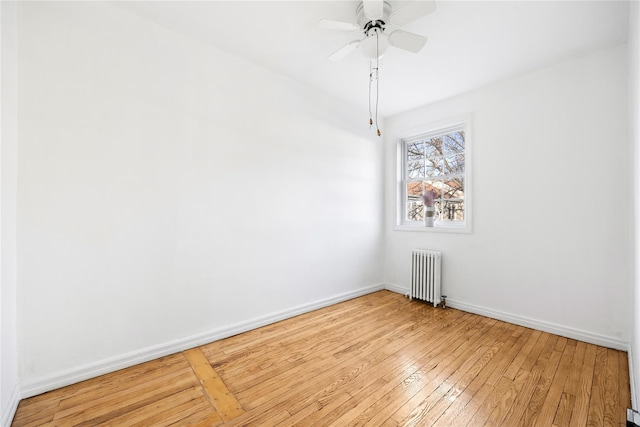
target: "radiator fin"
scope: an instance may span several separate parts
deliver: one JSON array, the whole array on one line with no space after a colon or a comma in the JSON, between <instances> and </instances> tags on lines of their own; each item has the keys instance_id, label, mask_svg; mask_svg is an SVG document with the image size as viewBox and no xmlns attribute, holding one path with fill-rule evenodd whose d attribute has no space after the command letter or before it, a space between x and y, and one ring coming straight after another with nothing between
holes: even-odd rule
<instances>
[{"instance_id":1,"label":"radiator fin","mask_svg":"<svg viewBox=\"0 0 640 427\"><path fill-rule=\"evenodd\" d=\"M436 307L441 302L441 253L436 251L416 249L412 251L411 285L410 299L414 298L430 302Z\"/></svg>"}]
</instances>

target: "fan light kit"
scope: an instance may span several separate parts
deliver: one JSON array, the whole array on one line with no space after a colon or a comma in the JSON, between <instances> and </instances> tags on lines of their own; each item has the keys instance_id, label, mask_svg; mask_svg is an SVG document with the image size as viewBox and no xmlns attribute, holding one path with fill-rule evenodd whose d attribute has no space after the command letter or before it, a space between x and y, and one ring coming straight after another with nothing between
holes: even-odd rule
<instances>
[{"instance_id":1,"label":"fan light kit","mask_svg":"<svg viewBox=\"0 0 640 427\"><path fill-rule=\"evenodd\" d=\"M370 59L377 59L383 55L388 47L389 43L386 37L379 37L383 33L380 29L376 27L368 31L367 36L360 42L361 46L362 52L364 56Z\"/></svg>"},{"instance_id":2,"label":"fan light kit","mask_svg":"<svg viewBox=\"0 0 640 427\"><path fill-rule=\"evenodd\" d=\"M387 28L405 25L434 11L436 7L434 0L412 0L402 7L394 11L389 0L362 0L358 5L355 12L355 23L324 19L319 22L319 28L332 30L347 31L357 31L362 34L361 38L350 42L329 56L329 60L334 61L340 60L359 48L370 61L369 102L370 118L369 123L371 127L374 123L372 109L372 87L375 82L375 122L378 136L382 136L377 124L378 108L379 60L390 45L417 54L425 45L427 37L397 29L388 33Z\"/></svg>"}]
</instances>

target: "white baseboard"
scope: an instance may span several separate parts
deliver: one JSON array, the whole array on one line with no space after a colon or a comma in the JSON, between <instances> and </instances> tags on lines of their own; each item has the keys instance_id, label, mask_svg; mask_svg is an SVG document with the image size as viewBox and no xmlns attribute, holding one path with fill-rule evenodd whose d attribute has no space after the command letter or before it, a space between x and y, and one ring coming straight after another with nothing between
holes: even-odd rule
<instances>
[{"instance_id":1,"label":"white baseboard","mask_svg":"<svg viewBox=\"0 0 640 427\"><path fill-rule=\"evenodd\" d=\"M536 319L529 318L460 301L447 297L446 302L447 306L476 314L530 328L601 346L625 351L629 351L629 342L617 338L565 326ZM396 285L385 285L385 289L405 295L409 292L409 288Z\"/></svg>"},{"instance_id":2,"label":"white baseboard","mask_svg":"<svg viewBox=\"0 0 640 427\"><path fill-rule=\"evenodd\" d=\"M385 289L383 284L371 286L340 294L331 297L239 323L154 346L105 359L23 382L21 388L21 397L26 398L118 370L219 340L321 308L371 293Z\"/></svg>"},{"instance_id":3,"label":"white baseboard","mask_svg":"<svg viewBox=\"0 0 640 427\"><path fill-rule=\"evenodd\" d=\"M9 427L11 424L18 406L20 399L20 389L19 384L16 384L5 407L1 408L2 409L0 422L0 426L5 427Z\"/></svg>"},{"instance_id":4,"label":"white baseboard","mask_svg":"<svg viewBox=\"0 0 640 427\"><path fill-rule=\"evenodd\" d=\"M409 293L409 288L405 288L403 287L391 284L387 284L386 286L385 284L385 289L393 292L401 294L407 296Z\"/></svg>"}]
</instances>

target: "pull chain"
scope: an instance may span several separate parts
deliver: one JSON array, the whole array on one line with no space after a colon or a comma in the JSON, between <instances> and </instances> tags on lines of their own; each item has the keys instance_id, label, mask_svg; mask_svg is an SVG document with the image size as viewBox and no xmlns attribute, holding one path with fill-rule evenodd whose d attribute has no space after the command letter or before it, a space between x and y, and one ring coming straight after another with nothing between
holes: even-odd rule
<instances>
[{"instance_id":1,"label":"pull chain","mask_svg":"<svg viewBox=\"0 0 640 427\"><path fill-rule=\"evenodd\" d=\"M379 32L376 28L375 32L376 34L376 51L375 68L373 65L373 61L370 61L370 69L369 92L369 111L370 115L369 124L370 128L373 126L374 122L373 118L371 96L372 94L371 85L375 78L376 87L375 94L375 124L378 136L381 137L381 132L379 128L378 121L379 90Z\"/></svg>"},{"instance_id":2,"label":"pull chain","mask_svg":"<svg viewBox=\"0 0 640 427\"><path fill-rule=\"evenodd\" d=\"M378 116L379 94L379 64L378 47L379 35L376 31L376 37L377 35L376 42L376 94L375 117L375 123L377 131L377 134L380 138L381 132L378 125Z\"/></svg>"},{"instance_id":3,"label":"pull chain","mask_svg":"<svg viewBox=\"0 0 640 427\"><path fill-rule=\"evenodd\" d=\"M370 114L369 124L370 130L373 123L372 115L371 98L371 85L374 78L374 70L372 65L372 61L370 61L370 69L369 90L369 116Z\"/></svg>"}]
</instances>

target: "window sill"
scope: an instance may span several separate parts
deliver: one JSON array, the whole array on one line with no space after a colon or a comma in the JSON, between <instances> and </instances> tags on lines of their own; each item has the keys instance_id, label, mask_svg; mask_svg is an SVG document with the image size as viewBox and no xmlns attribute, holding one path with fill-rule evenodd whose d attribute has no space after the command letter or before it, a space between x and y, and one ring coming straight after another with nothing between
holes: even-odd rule
<instances>
[{"instance_id":1,"label":"window sill","mask_svg":"<svg viewBox=\"0 0 640 427\"><path fill-rule=\"evenodd\" d=\"M413 225L396 225L393 230L396 231L404 231L425 232L448 233L471 234L471 227L467 225L444 225L429 227L423 226L425 225L420 223Z\"/></svg>"}]
</instances>

